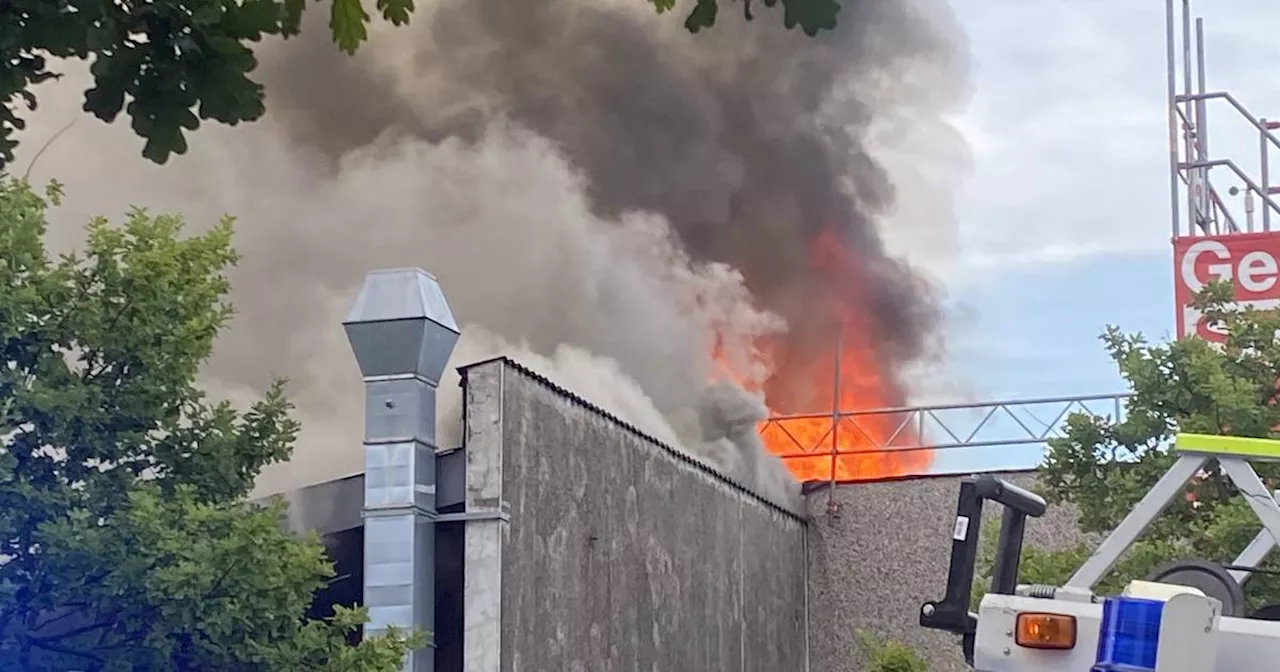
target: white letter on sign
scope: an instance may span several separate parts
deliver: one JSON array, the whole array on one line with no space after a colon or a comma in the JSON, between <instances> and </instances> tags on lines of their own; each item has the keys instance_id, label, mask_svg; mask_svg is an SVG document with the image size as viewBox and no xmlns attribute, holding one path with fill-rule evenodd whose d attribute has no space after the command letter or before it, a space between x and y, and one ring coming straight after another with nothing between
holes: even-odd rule
<instances>
[{"instance_id":1,"label":"white letter on sign","mask_svg":"<svg viewBox=\"0 0 1280 672\"><path fill-rule=\"evenodd\" d=\"M1278 268L1276 259L1268 253L1261 251L1255 251L1247 254L1241 259L1238 279L1242 287L1249 292L1259 293L1268 291L1276 285Z\"/></svg>"},{"instance_id":2,"label":"white letter on sign","mask_svg":"<svg viewBox=\"0 0 1280 672\"><path fill-rule=\"evenodd\" d=\"M1183 283L1193 293L1201 291L1205 286L1196 275L1195 268L1197 260L1201 253L1207 252L1212 254L1219 260L1229 260L1229 252L1225 246L1219 242L1211 240L1202 240L1191 245L1187 250L1183 258L1181 266L1181 275ZM1232 273L1230 264L1220 264L1209 265L1208 270L1212 279L1220 279L1231 280Z\"/></svg>"}]
</instances>

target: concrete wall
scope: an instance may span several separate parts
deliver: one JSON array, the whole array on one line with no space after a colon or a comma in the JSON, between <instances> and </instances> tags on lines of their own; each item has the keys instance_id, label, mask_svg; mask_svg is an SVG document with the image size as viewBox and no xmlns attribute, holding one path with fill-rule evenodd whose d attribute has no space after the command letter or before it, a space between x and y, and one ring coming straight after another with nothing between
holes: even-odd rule
<instances>
[{"instance_id":1,"label":"concrete wall","mask_svg":"<svg viewBox=\"0 0 1280 672\"><path fill-rule=\"evenodd\" d=\"M805 670L805 523L800 517L763 500L505 359L464 368L468 509L494 507L510 516L490 530L469 524L466 545L467 672L623 671L788 672ZM500 631L500 650L482 634Z\"/></svg>"},{"instance_id":2,"label":"concrete wall","mask_svg":"<svg viewBox=\"0 0 1280 672\"><path fill-rule=\"evenodd\" d=\"M928 657L933 672L965 670L956 638L919 627L916 612L922 602L943 597L959 477L938 477L817 489L807 496L803 516L770 504L505 359L469 366L465 371L465 449L437 456L438 505L453 518L437 522L435 663L438 672L665 671L854 672L863 663L854 632L861 628L914 647ZM320 596L315 615L326 614L329 603L358 603L361 597L362 549L360 507L364 479L358 475L291 493L295 527L324 533L342 578ZM1080 541L1071 510L1051 510L1044 518L1029 521L1028 544L1051 549ZM998 525L999 506L988 505L986 526ZM1005 474L1013 482L1032 484L1031 474Z\"/></svg>"},{"instance_id":3,"label":"concrete wall","mask_svg":"<svg viewBox=\"0 0 1280 672\"><path fill-rule=\"evenodd\" d=\"M912 646L928 659L931 672L965 671L957 637L918 626L918 609L923 602L943 598L950 555L952 529L960 477L932 477L888 482L837 486L833 492L824 487L807 496L812 521L809 530L810 555L809 574L812 671L817 672L852 672L860 669L861 657L855 633L859 628ZM1082 540L1071 509L1051 509L1043 518L1028 520L1027 545L1049 548L1071 547ZM984 509L984 527L999 526L1000 505L988 503ZM1034 484L1034 474L1002 474L1002 478L1026 486ZM838 506L834 516L827 511L831 500Z\"/></svg>"}]
</instances>

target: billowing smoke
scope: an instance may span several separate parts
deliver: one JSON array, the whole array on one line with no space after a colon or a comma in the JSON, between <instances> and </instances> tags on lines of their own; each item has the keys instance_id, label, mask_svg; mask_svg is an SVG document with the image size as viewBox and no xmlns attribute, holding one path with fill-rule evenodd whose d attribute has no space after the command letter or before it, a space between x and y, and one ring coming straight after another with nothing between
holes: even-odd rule
<instances>
[{"instance_id":1,"label":"billowing smoke","mask_svg":"<svg viewBox=\"0 0 1280 672\"><path fill-rule=\"evenodd\" d=\"M803 367L814 351L831 351L836 314L827 305L834 297L861 315L890 377L920 354L936 327L937 305L926 286L907 268L885 254L876 224L894 206L896 190L867 143L874 123L892 115L914 84L903 81L921 59L951 63L953 80L929 82L953 97L965 87L964 55L948 10L935 0L852 0L844 3L838 30L815 39L780 28L776 12L747 23L730 11L715 31L690 36L674 17L656 18L649 4L638 0L564 0L514 4L506 0L431 3L409 30L385 30L353 61L334 51L317 14L302 38L266 55L263 70L273 114L294 138L333 159L375 140L401 137L473 139L496 118L506 117L552 141L583 174L592 212L609 219L634 209L662 214L670 222L684 249L696 259L724 262L740 270L756 300L788 321L787 338L773 354L780 374L769 381L770 403L776 410L809 411L815 407L811 379L785 375L790 363ZM856 278L821 270L813 261L815 239L828 229L852 254Z\"/></svg>"},{"instance_id":2,"label":"billowing smoke","mask_svg":"<svg viewBox=\"0 0 1280 672\"><path fill-rule=\"evenodd\" d=\"M465 331L454 364L506 353L664 440L676 443L780 499L794 489L776 459L762 454L751 427L765 412L760 400L713 379L712 340L739 377L761 376L770 406L788 411L806 405L808 392L783 375L788 358L826 345L833 317L825 306L833 295L857 311L890 377L918 356L936 331L936 305L925 284L885 251L877 226L892 209L896 191L869 143L877 127L901 134L907 121L937 126L964 94L964 54L944 0L852 0L844 4L839 31L813 39L782 29L772 13L748 24L728 11L714 30L694 36L640 0L442 1L422 5L409 28L377 30L355 60L335 53L317 10L302 38L260 48L261 76L268 88L268 120L242 128L205 127L191 137L191 152L162 168L146 164L128 127L81 119L40 157L32 178L58 177L71 194L55 225L57 243L73 244L87 215L121 213L127 204L185 213L195 229L228 212L239 217L237 244L244 258L232 277L239 316L209 364L206 383L214 392L247 399L273 375L287 375L305 427L294 461L264 474L258 489L271 492L359 471L361 392L353 362L338 325L365 271L376 267L423 266L439 277ZM42 108L24 138L26 159L63 124L76 117L86 74L70 65L68 78L41 87ZM811 245L825 230L858 262L857 284L817 271ZM445 443L456 439L456 389L450 379L441 386ZM754 344L769 334L782 334L772 368L762 368ZM927 235L946 239L947 220Z\"/></svg>"}]
</instances>

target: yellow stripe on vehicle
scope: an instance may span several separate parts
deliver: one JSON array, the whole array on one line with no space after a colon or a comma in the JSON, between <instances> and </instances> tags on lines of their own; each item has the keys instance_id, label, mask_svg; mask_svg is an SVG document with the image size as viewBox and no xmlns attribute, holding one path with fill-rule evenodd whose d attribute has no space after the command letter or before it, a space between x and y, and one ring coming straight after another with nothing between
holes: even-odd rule
<instances>
[{"instance_id":1,"label":"yellow stripe on vehicle","mask_svg":"<svg viewBox=\"0 0 1280 672\"><path fill-rule=\"evenodd\" d=\"M1175 449L1182 452L1232 456L1246 458L1258 458L1272 460L1280 460L1280 440L1230 436L1183 433L1179 433L1175 440Z\"/></svg>"}]
</instances>

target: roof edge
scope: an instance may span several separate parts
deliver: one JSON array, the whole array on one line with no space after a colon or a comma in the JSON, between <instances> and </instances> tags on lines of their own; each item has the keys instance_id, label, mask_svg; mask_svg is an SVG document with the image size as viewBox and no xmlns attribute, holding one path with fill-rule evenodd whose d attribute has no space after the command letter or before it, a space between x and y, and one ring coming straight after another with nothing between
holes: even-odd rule
<instances>
[{"instance_id":1,"label":"roof edge","mask_svg":"<svg viewBox=\"0 0 1280 672\"><path fill-rule=\"evenodd\" d=\"M961 478L985 474L1008 474L1012 475L1033 474L1039 472L1040 468L1014 468L968 471L954 471L918 474L913 474L861 480L838 480L833 483L837 486L851 486L950 478L950 479ZM833 482L823 480L805 481L802 487L802 494L806 496L830 488Z\"/></svg>"},{"instance_id":2,"label":"roof edge","mask_svg":"<svg viewBox=\"0 0 1280 672\"><path fill-rule=\"evenodd\" d=\"M499 363L530 379L574 404L612 423L634 437L660 449L677 460L687 464L719 481L755 502L806 525L809 521L807 516L775 502L715 469L701 459L667 444L575 393L559 385L543 375L505 355L501 355L458 367L458 371L464 384L469 371L480 366Z\"/></svg>"}]
</instances>

